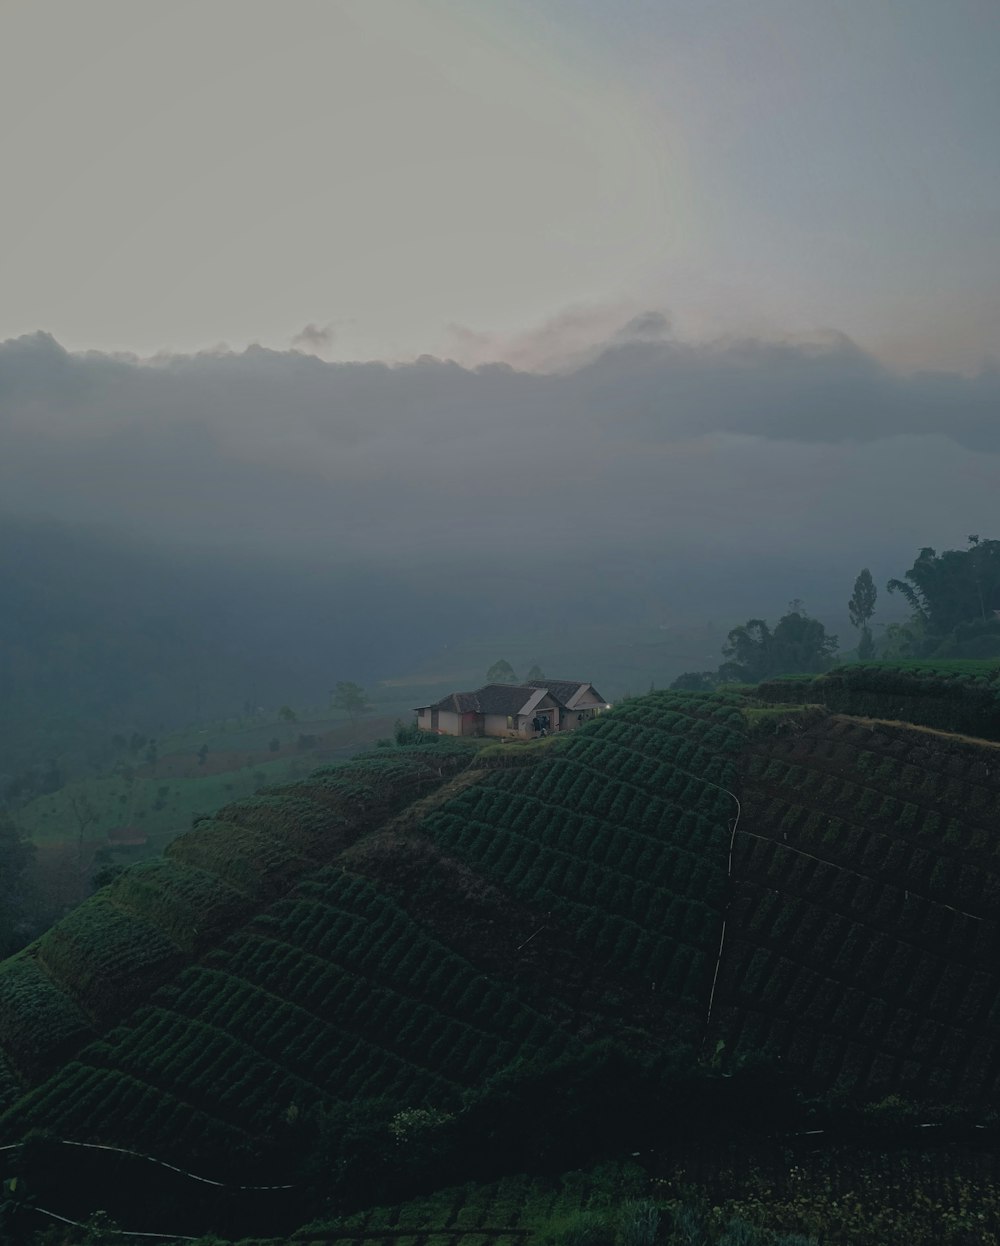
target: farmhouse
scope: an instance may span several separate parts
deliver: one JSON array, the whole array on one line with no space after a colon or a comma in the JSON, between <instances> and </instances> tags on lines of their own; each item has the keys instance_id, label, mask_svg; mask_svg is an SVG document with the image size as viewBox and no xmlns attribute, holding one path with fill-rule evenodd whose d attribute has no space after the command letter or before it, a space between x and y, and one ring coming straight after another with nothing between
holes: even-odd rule
<instances>
[{"instance_id":1,"label":"farmhouse","mask_svg":"<svg viewBox=\"0 0 1000 1246\"><path fill-rule=\"evenodd\" d=\"M574 729L608 706L591 683L560 680L539 680L520 685L489 684L475 691L450 693L436 703L416 708L418 727L435 733L459 736L478 736L530 738L540 734L542 729L550 733Z\"/></svg>"}]
</instances>

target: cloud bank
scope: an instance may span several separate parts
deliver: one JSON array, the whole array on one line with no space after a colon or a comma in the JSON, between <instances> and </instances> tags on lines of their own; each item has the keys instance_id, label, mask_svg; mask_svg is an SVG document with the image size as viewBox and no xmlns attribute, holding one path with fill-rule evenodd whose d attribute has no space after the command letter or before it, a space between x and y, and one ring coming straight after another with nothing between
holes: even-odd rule
<instances>
[{"instance_id":1,"label":"cloud bank","mask_svg":"<svg viewBox=\"0 0 1000 1246\"><path fill-rule=\"evenodd\" d=\"M157 545L333 563L356 561L412 571L458 560L503 568L531 562L604 565L617 558L738 559L757 554L804 559L836 551L863 562L869 549L908 559L920 544L959 542L967 531L991 532L1000 477L1000 373L987 370L972 378L940 373L895 374L841 335L810 343L739 340L697 345L672 340L667 316L653 309L615 328L572 369L539 374L496 362L470 367L427 356L409 364L329 363L298 351L213 352L148 360L94 353L71 355L44 332L0 343L0 509L13 514L99 525ZM567 327L565 322L535 346L543 353Z\"/></svg>"}]
</instances>

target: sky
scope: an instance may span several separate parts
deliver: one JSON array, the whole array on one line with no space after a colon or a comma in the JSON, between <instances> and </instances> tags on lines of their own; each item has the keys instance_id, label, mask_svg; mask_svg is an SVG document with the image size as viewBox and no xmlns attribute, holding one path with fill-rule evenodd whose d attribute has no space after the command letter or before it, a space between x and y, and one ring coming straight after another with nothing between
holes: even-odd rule
<instances>
[{"instance_id":1,"label":"sky","mask_svg":"<svg viewBox=\"0 0 1000 1246\"><path fill-rule=\"evenodd\" d=\"M94 569L116 543L212 582L239 565L259 596L324 630L306 585L356 585L337 607L370 642L367 671L420 621L422 643L494 620L513 627L710 618L728 627L755 613L774 619L796 597L841 629L854 576L867 564L880 584L906 570L921 547L962 548L969 533L994 538L1000 486L1000 9L993 0L273 0L0 0L0 523L84 535ZM59 600L63 559L18 564Z\"/></svg>"},{"instance_id":2,"label":"sky","mask_svg":"<svg viewBox=\"0 0 1000 1246\"><path fill-rule=\"evenodd\" d=\"M991 0L378 0L87 0L5 0L0 6L0 144L5 189L0 204L0 340L44 329L69 350L187 353L221 346L293 348L333 360L409 360L426 353L472 365L498 359L533 370L571 367L631 316L655 308L687 342L731 336L807 339L840 332L897 370L941 368L973 373L998 355L1000 314L1000 8Z\"/></svg>"}]
</instances>

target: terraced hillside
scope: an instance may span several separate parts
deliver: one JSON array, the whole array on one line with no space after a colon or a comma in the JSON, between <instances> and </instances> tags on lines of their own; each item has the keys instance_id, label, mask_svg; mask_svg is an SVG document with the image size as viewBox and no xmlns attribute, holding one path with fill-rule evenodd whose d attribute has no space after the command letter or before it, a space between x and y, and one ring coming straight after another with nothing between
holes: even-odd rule
<instances>
[{"instance_id":1,"label":"terraced hillside","mask_svg":"<svg viewBox=\"0 0 1000 1246\"><path fill-rule=\"evenodd\" d=\"M922 1100L1000 1103L1000 747L897 724L826 714L808 726L752 745L743 759L743 816L735 843L733 899L712 1032L739 1050L768 1049L819 1088L833 1086L874 1098L893 1092Z\"/></svg>"},{"instance_id":2,"label":"terraced hillside","mask_svg":"<svg viewBox=\"0 0 1000 1246\"><path fill-rule=\"evenodd\" d=\"M660 693L626 702L579 731L538 748L433 741L414 749L389 748L253 801L239 802L173 843L165 859L132 868L23 953L0 966L0 1146L40 1126L68 1139L133 1148L237 1184L295 1183L300 1220L325 1197L347 1207L395 1199L459 1179L500 1177L516 1162L554 1171L640 1146L680 1145L702 1118L715 1128L727 1111L751 1130L764 1119L736 1076L743 1056L765 1053L811 1094L834 1090L865 1102L896 1092L930 1105L1000 1106L1000 829L1000 744L774 701L773 685L762 693Z\"/></svg>"},{"instance_id":3,"label":"terraced hillside","mask_svg":"<svg viewBox=\"0 0 1000 1246\"><path fill-rule=\"evenodd\" d=\"M759 686L755 696L773 703L784 703L791 700L821 703L831 711L911 723L982 739L1000 741L1000 663L994 660L918 660L896 663L858 663L836 668L825 675L787 677L769 681Z\"/></svg>"}]
</instances>

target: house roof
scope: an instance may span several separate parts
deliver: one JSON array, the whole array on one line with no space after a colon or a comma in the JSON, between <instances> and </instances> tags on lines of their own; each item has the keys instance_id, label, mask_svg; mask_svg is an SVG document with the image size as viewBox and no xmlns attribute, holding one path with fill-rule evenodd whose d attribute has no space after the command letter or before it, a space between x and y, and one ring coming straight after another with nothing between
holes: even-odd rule
<instances>
[{"instance_id":1,"label":"house roof","mask_svg":"<svg viewBox=\"0 0 1000 1246\"><path fill-rule=\"evenodd\" d=\"M544 687L524 685L489 684L473 692L453 692L429 706L419 707L463 713L502 714L512 715L530 712L547 691Z\"/></svg>"},{"instance_id":2,"label":"house roof","mask_svg":"<svg viewBox=\"0 0 1000 1246\"><path fill-rule=\"evenodd\" d=\"M531 713L547 694L561 707L571 709L589 688L598 701L603 700L591 684L579 681L549 680L535 680L522 685L489 684L473 692L453 692L431 705L417 708L442 710L459 713L506 714L511 715Z\"/></svg>"},{"instance_id":3,"label":"house roof","mask_svg":"<svg viewBox=\"0 0 1000 1246\"><path fill-rule=\"evenodd\" d=\"M529 681L530 686L546 689L554 699L558 701L564 708L574 708L577 702L585 692L589 689L598 701L603 702L603 698L589 682L547 679Z\"/></svg>"}]
</instances>

